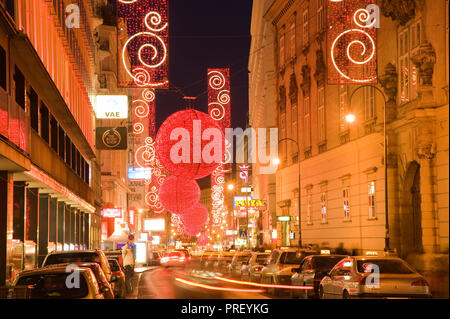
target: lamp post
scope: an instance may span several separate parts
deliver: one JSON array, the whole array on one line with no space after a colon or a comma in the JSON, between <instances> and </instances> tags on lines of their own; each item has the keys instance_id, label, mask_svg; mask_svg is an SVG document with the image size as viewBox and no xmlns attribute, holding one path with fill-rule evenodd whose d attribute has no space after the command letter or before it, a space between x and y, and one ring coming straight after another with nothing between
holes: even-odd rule
<instances>
[{"instance_id":1,"label":"lamp post","mask_svg":"<svg viewBox=\"0 0 450 319\"><path fill-rule=\"evenodd\" d=\"M296 140L289 138L284 138L280 140L279 139L278 144L279 144L284 141L290 141L294 142L297 147L298 161L298 209L299 235L298 242L299 248L302 247L301 225L301 198L300 191L301 187L300 170L300 148L298 143ZM279 163L279 159L277 162Z\"/></svg>"},{"instance_id":2,"label":"lamp post","mask_svg":"<svg viewBox=\"0 0 450 319\"><path fill-rule=\"evenodd\" d=\"M236 238L235 229L235 219L234 204L233 206L232 221L233 225L232 229L233 233L233 246L235 249L235 236ZM235 187L234 188L234 184L231 183L227 185L227 189L230 191L233 191ZM234 196L233 198L233 205L234 203ZM232 193L235 194L235 193L236 192Z\"/></svg>"},{"instance_id":3,"label":"lamp post","mask_svg":"<svg viewBox=\"0 0 450 319\"><path fill-rule=\"evenodd\" d=\"M383 98L384 103L383 122L384 146L384 171L385 193L385 220L386 218L385 225L385 246L384 250L389 252L390 248L389 221L388 206L388 176L387 172L388 152L387 140L386 121L386 98L383 92L377 87L373 85L362 85L353 91L350 97L350 111L352 111L352 99L355 93L359 90L363 88L368 87L373 88L379 92ZM346 117L347 122L351 123L355 121L356 116L350 112Z\"/></svg>"}]
</instances>

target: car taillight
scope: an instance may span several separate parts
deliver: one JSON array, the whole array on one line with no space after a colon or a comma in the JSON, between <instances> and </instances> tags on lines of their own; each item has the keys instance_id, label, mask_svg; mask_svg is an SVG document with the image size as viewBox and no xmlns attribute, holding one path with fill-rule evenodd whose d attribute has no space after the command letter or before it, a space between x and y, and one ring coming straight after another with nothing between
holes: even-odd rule
<instances>
[{"instance_id":1,"label":"car taillight","mask_svg":"<svg viewBox=\"0 0 450 319\"><path fill-rule=\"evenodd\" d=\"M418 280L411 283L411 286L429 286L426 280L422 279L420 280Z\"/></svg>"},{"instance_id":2,"label":"car taillight","mask_svg":"<svg viewBox=\"0 0 450 319\"><path fill-rule=\"evenodd\" d=\"M259 266L257 267L256 268L255 266L254 271L258 272L262 271L263 267Z\"/></svg>"}]
</instances>

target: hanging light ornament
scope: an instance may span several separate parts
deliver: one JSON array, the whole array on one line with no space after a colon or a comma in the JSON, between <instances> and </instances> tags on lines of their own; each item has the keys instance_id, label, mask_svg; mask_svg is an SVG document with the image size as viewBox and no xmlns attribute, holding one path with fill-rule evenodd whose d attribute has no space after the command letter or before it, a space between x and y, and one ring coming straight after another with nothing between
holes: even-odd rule
<instances>
[{"instance_id":1,"label":"hanging light ornament","mask_svg":"<svg viewBox=\"0 0 450 319\"><path fill-rule=\"evenodd\" d=\"M190 179L199 179L209 175L217 168L222 161L225 150L225 138L223 133L212 118L208 114L190 109L177 112L168 117L161 126L156 137L156 149L157 155L161 163L168 172L173 175ZM203 139L204 133L209 139ZM211 136L207 133L212 133L216 135ZM206 161L205 155L210 158Z\"/></svg>"},{"instance_id":2,"label":"hanging light ornament","mask_svg":"<svg viewBox=\"0 0 450 319\"><path fill-rule=\"evenodd\" d=\"M184 224L183 226L183 230L186 235L191 236L195 236L202 230L203 226L204 225L188 225Z\"/></svg>"},{"instance_id":3,"label":"hanging light ornament","mask_svg":"<svg viewBox=\"0 0 450 319\"><path fill-rule=\"evenodd\" d=\"M161 203L165 209L172 213L181 215L186 208L187 207L191 207L199 202L200 198L200 188L195 180L191 180L182 178L175 176L169 176L163 183L160 187L158 195Z\"/></svg>"},{"instance_id":4,"label":"hanging light ornament","mask_svg":"<svg viewBox=\"0 0 450 319\"><path fill-rule=\"evenodd\" d=\"M184 211L181 215L181 217L183 224L189 227L192 226L200 225L202 226L206 223L208 219L209 213L207 209L203 204L199 203L194 206Z\"/></svg>"}]
</instances>

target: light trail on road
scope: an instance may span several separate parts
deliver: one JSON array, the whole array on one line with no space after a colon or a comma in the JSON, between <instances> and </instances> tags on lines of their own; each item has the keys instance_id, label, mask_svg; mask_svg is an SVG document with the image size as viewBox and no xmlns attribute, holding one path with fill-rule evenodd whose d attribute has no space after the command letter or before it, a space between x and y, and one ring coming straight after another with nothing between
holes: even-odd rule
<instances>
[{"instance_id":1,"label":"light trail on road","mask_svg":"<svg viewBox=\"0 0 450 319\"><path fill-rule=\"evenodd\" d=\"M218 287L202 284L197 283L179 278L175 278L176 281L192 286L206 289L211 290L224 291L239 292L243 292L262 293L266 291L263 289L242 289L236 288Z\"/></svg>"},{"instance_id":2,"label":"light trail on road","mask_svg":"<svg viewBox=\"0 0 450 319\"><path fill-rule=\"evenodd\" d=\"M284 285L268 284L264 284L251 282L235 280L230 279L216 276L215 279L226 282L245 285L261 287L274 288L290 289L301 290L312 290L315 288L312 286L298 286Z\"/></svg>"}]
</instances>

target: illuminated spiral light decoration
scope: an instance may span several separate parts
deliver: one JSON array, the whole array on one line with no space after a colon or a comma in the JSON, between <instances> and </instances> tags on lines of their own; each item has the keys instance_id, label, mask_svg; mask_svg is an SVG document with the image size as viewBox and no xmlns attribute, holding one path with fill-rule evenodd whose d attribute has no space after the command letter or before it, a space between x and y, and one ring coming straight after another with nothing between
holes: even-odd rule
<instances>
[{"instance_id":1,"label":"illuminated spiral light decoration","mask_svg":"<svg viewBox=\"0 0 450 319\"><path fill-rule=\"evenodd\" d=\"M366 8L369 5L374 3L374 1L365 1L350 0L343 2L331 2L327 10L328 14L327 18L329 22L330 28L327 33L328 41L330 48L328 63L328 84L377 84L377 79L376 34L377 16L370 13Z\"/></svg>"},{"instance_id":2,"label":"illuminated spiral light decoration","mask_svg":"<svg viewBox=\"0 0 450 319\"><path fill-rule=\"evenodd\" d=\"M117 5L117 15L120 21L124 21L126 28L119 28L118 37L118 43L124 43L119 49L121 56L121 69L125 72L118 72L119 76L119 86L125 87L158 88L168 88L169 84L168 77L168 37L169 33L168 20L168 4L169 0L118 0ZM126 78L121 74L126 74Z\"/></svg>"},{"instance_id":3,"label":"illuminated spiral light decoration","mask_svg":"<svg viewBox=\"0 0 450 319\"><path fill-rule=\"evenodd\" d=\"M208 112L212 119L216 121L222 130L231 126L231 114L230 105L231 101L230 92L230 70L227 68L223 69L208 69L207 77L208 89ZM212 204L211 219L213 227L217 227L222 224L223 219L220 213L225 210L224 203L224 195L225 173L230 170L230 165L225 163L231 163L231 154L229 148L230 142L225 140L226 146L223 162L215 169L211 176L211 194Z\"/></svg>"}]
</instances>

